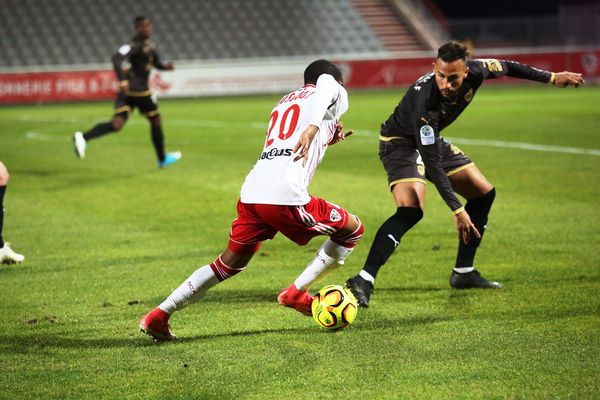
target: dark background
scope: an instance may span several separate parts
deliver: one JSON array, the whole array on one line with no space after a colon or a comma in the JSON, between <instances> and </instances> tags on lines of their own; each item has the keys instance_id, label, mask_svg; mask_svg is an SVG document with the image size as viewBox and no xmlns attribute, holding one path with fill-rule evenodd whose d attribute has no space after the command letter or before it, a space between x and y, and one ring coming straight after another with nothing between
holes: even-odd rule
<instances>
[{"instance_id":1,"label":"dark background","mask_svg":"<svg viewBox=\"0 0 600 400\"><path fill-rule=\"evenodd\" d=\"M431 0L432 3L436 4L445 15L451 19L481 17L500 17L519 16L542 15L557 15L559 5L580 4L600 4L600 0L494 0L490 1L482 0Z\"/></svg>"}]
</instances>

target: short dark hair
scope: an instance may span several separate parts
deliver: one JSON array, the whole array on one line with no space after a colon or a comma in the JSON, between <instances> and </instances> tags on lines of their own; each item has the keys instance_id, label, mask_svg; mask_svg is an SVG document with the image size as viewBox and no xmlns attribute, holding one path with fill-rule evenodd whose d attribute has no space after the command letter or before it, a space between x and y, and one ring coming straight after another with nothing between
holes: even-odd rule
<instances>
[{"instance_id":1,"label":"short dark hair","mask_svg":"<svg viewBox=\"0 0 600 400\"><path fill-rule=\"evenodd\" d=\"M304 72L304 84L316 84L317 81L320 75L325 74L329 74L333 76L336 81L341 82L342 80L342 73L339 67L327 60L323 59L320 59L315 61L308 65Z\"/></svg>"},{"instance_id":2,"label":"short dark hair","mask_svg":"<svg viewBox=\"0 0 600 400\"><path fill-rule=\"evenodd\" d=\"M141 16L136 16L134 19L134 27L136 28L142 23L149 19L145 16L143 16L139 15Z\"/></svg>"},{"instance_id":3,"label":"short dark hair","mask_svg":"<svg viewBox=\"0 0 600 400\"><path fill-rule=\"evenodd\" d=\"M461 42L456 40L453 40L443 45L438 49L437 58L438 58L447 63L453 62L459 60L467 61L467 60L470 55L470 53L466 45Z\"/></svg>"}]
</instances>

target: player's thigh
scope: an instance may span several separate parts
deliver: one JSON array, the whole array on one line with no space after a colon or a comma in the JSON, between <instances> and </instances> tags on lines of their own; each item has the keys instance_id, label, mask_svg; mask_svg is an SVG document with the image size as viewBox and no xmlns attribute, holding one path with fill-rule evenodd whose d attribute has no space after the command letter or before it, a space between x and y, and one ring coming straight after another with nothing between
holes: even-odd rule
<instances>
[{"instance_id":1,"label":"player's thigh","mask_svg":"<svg viewBox=\"0 0 600 400\"><path fill-rule=\"evenodd\" d=\"M140 113L144 115L152 124L155 121L161 122L159 117L160 113L158 107L158 102L156 96L153 94L148 96L138 97L136 100L136 105L139 109Z\"/></svg>"},{"instance_id":2,"label":"player's thigh","mask_svg":"<svg viewBox=\"0 0 600 400\"><path fill-rule=\"evenodd\" d=\"M133 111L132 105L129 99L123 93L119 93L115 100L113 112L112 125L117 131L121 129L125 124L128 119L129 115Z\"/></svg>"},{"instance_id":3,"label":"player's thigh","mask_svg":"<svg viewBox=\"0 0 600 400\"><path fill-rule=\"evenodd\" d=\"M424 209L424 203L426 190L426 186L423 182L397 182L392 188L392 194L397 207L407 207Z\"/></svg>"},{"instance_id":4,"label":"player's thigh","mask_svg":"<svg viewBox=\"0 0 600 400\"><path fill-rule=\"evenodd\" d=\"M0 163L0 186L5 186L8 184L9 178L9 174L7 169L5 165L1 162Z\"/></svg>"},{"instance_id":5,"label":"player's thigh","mask_svg":"<svg viewBox=\"0 0 600 400\"><path fill-rule=\"evenodd\" d=\"M481 172L474 164L470 164L469 166L449 176L449 179L454 191L467 199L470 199L480 197L492 190L493 186L485 177Z\"/></svg>"},{"instance_id":6,"label":"player's thigh","mask_svg":"<svg viewBox=\"0 0 600 400\"><path fill-rule=\"evenodd\" d=\"M341 207L323 199L312 196L310 200L307 204L300 206L284 206L286 211L280 214L276 220L270 221L271 225L291 240L300 245L306 245L312 238L322 235L336 237L342 237L350 234L360 227L360 220Z\"/></svg>"},{"instance_id":7,"label":"player's thigh","mask_svg":"<svg viewBox=\"0 0 600 400\"><path fill-rule=\"evenodd\" d=\"M256 210L261 205L247 204L238 201L237 210L238 214L236 219L232 223L230 233L230 240L227 248L233 253L239 255L250 255L249 260L253 254L257 252L262 242L273 238L277 232L277 230L264 221ZM227 264L227 261L223 261Z\"/></svg>"},{"instance_id":8,"label":"player's thigh","mask_svg":"<svg viewBox=\"0 0 600 400\"><path fill-rule=\"evenodd\" d=\"M397 207L417 207L424 208L424 201L426 189L426 172L424 164L418 150L407 144L403 143L401 139L395 139L390 141L380 141L380 158L388 177L388 184Z\"/></svg>"}]
</instances>

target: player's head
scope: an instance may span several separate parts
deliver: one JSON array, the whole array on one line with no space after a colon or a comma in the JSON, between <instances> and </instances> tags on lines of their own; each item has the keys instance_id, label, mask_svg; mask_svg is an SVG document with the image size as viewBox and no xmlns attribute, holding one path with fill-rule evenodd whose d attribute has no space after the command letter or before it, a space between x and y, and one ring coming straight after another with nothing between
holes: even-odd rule
<instances>
[{"instance_id":1,"label":"player's head","mask_svg":"<svg viewBox=\"0 0 600 400\"><path fill-rule=\"evenodd\" d=\"M468 73L467 61L469 56L469 52L466 46L462 43L458 41L450 41L439 48L433 67L437 86L443 97L452 97L461 86Z\"/></svg>"},{"instance_id":2,"label":"player's head","mask_svg":"<svg viewBox=\"0 0 600 400\"><path fill-rule=\"evenodd\" d=\"M321 59L315 61L308 65L304 72L304 84L316 84L317 81L320 75L324 74L328 74L333 76L335 80L341 84L343 84L342 72L336 65L327 60Z\"/></svg>"},{"instance_id":3,"label":"player's head","mask_svg":"<svg viewBox=\"0 0 600 400\"><path fill-rule=\"evenodd\" d=\"M150 38L152 31L152 25L150 21L147 17L143 16L138 16L134 18L134 27L137 35L144 39Z\"/></svg>"}]
</instances>

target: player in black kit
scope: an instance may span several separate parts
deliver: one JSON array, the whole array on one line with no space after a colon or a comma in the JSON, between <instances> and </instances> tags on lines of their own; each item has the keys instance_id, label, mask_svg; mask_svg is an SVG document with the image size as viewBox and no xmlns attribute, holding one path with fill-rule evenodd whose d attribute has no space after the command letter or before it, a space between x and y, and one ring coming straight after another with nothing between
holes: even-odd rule
<instances>
[{"instance_id":1,"label":"player in black kit","mask_svg":"<svg viewBox=\"0 0 600 400\"><path fill-rule=\"evenodd\" d=\"M174 70L173 62L163 63L160 59L155 42L150 39L152 25L149 19L139 15L134 21L136 33L130 42L121 46L112 58L113 67L119 81L119 92L116 98L114 108L114 115L112 121L101 123L95 126L84 134L76 132L73 137L75 153L80 158L84 158L88 141L112 132L118 131L123 127L134 108L138 107L141 113L147 117L151 126L151 137L157 155L159 168L163 168L179 160L181 156L180 152L165 153L162 126L156 98L148 86L149 75L153 67L162 70ZM130 68L124 68L123 63L129 61Z\"/></svg>"},{"instance_id":2,"label":"player in black kit","mask_svg":"<svg viewBox=\"0 0 600 400\"><path fill-rule=\"evenodd\" d=\"M375 279L379 270L395 250L404 234L423 217L426 178L432 182L452 212L459 237L458 252L454 269L450 277L450 285L454 288L502 288L501 283L485 280L473 266L476 252L487 224L488 215L495 197L495 190L475 165L461 150L444 139L439 133L454 121L469 104L478 89L485 79L507 76L547 83L557 87L578 86L584 82L581 74L566 72L555 73L541 70L516 62L492 59L469 59L468 49L460 42L452 41L440 47L433 66L433 72L423 76L409 89L388 120L382 124L380 135L380 158L388 175L389 186L397 206L396 213L383 223L376 234L363 268L359 274L347 280L346 285L356 296L361 307L368 307ZM467 199L466 206L462 205L456 193Z\"/></svg>"}]
</instances>

